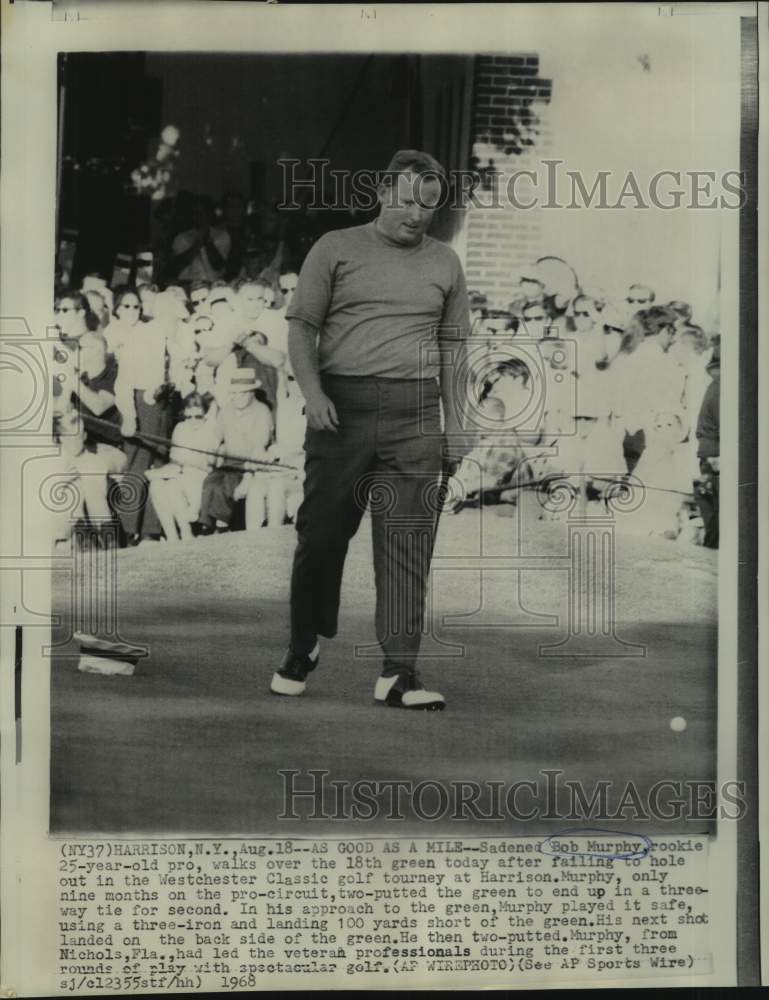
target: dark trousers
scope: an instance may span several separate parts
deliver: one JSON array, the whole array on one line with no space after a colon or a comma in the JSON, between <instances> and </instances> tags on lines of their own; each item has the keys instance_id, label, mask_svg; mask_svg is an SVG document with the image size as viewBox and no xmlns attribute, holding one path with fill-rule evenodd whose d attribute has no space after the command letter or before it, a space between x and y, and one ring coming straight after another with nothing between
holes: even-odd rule
<instances>
[{"instance_id":1,"label":"dark trousers","mask_svg":"<svg viewBox=\"0 0 769 1000\"><path fill-rule=\"evenodd\" d=\"M703 546L717 549L719 545L719 474L714 471L705 460L700 460L700 467L701 474L699 483L695 486L695 497L703 522L704 529Z\"/></svg>"},{"instance_id":2,"label":"dark trousers","mask_svg":"<svg viewBox=\"0 0 769 1000\"><path fill-rule=\"evenodd\" d=\"M335 405L340 426L336 432L306 430L304 499L296 518L298 539L291 580L291 645L294 652L307 653L313 648L318 635L333 637L337 632L341 582L348 544L357 531L367 505L371 511L376 604L376 634L385 656L383 675L414 669L423 630L425 594L438 518L442 451L439 393L436 380L400 380L363 377L324 376L322 389Z\"/></svg>"},{"instance_id":3,"label":"dark trousers","mask_svg":"<svg viewBox=\"0 0 769 1000\"><path fill-rule=\"evenodd\" d=\"M201 498L200 523L209 527L214 527L216 521L220 521L230 525L232 520L235 507L234 493L243 478L243 472L235 469L225 469L219 468L210 471L203 482Z\"/></svg>"},{"instance_id":4,"label":"dark trousers","mask_svg":"<svg viewBox=\"0 0 769 1000\"><path fill-rule=\"evenodd\" d=\"M632 473L637 465L646 446L645 430L639 429L632 433L626 432L623 442L623 452L627 467L628 474Z\"/></svg>"},{"instance_id":5,"label":"dark trousers","mask_svg":"<svg viewBox=\"0 0 769 1000\"><path fill-rule=\"evenodd\" d=\"M126 462L124 473L133 475L145 484L142 502L119 505L119 516L126 535L140 534L145 537L162 534L162 529L148 493L148 482L144 475L149 468L166 463L168 456L168 447L151 441L133 439L127 441L125 446ZM173 411L168 401L158 401L149 405L145 400L143 390L134 390L137 431L169 439L173 426Z\"/></svg>"}]
</instances>

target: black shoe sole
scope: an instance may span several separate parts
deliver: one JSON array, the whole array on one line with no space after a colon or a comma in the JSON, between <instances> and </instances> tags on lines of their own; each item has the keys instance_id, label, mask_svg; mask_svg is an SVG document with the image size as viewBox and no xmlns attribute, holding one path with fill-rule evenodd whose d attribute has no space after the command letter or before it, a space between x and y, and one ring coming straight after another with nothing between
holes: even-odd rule
<instances>
[{"instance_id":1,"label":"black shoe sole","mask_svg":"<svg viewBox=\"0 0 769 1000\"><path fill-rule=\"evenodd\" d=\"M387 699L383 701L375 699L375 705L381 707L401 709L405 711L424 711L428 712L433 711L443 711L446 707L446 702L440 702L426 703L422 705L405 706L400 699L396 700L391 700Z\"/></svg>"}]
</instances>

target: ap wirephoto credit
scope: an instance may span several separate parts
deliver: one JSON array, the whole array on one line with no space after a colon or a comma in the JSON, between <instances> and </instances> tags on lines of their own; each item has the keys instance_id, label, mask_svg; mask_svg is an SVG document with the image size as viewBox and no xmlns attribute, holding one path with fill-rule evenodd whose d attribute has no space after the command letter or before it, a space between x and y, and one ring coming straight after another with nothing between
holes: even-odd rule
<instances>
[{"instance_id":1,"label":"ap wirephoto credit","mask_svg":"<svg viewBox=\"0 0 769 1000\"><path fill-rule=\"evenodd\" d=\"M13 718L4 716L3 783L19 800L4 858L41 900L37 945L28 918L4 934L17 957L0 978L20 996L294 989L757 985L756 613L758 5L620 5L341 6L93 3L50 7L48 21L22 4L4 16L18 52L29 46L30 113L21 114L17 82L2 114L15 151L4 170L2 369L14 402L3 417L3 676L16 690Z\"/></svg>"}]
</instances>

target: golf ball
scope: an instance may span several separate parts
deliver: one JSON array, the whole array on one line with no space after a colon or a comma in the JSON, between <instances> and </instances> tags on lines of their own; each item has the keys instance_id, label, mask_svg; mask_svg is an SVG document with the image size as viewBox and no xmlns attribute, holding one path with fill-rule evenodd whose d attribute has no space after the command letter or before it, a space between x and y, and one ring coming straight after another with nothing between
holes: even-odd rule
<instances>
[{"instance_id":1,"label":"golf ball","mask_svg":"<svg viewBox=\"0 0 769 1000\"><path fill-rule=\"evenodd\" d=\"M675 732L681 732L685 730L687 725L686 720L683 718L678 716L670 719L670 728Z\"/></svg>"}]
</instances>

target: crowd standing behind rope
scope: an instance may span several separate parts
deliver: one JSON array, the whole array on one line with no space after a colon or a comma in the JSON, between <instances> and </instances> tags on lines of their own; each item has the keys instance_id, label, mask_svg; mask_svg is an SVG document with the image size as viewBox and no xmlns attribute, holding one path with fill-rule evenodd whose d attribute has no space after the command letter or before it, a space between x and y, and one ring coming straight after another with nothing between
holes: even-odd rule
<instances>
[{"instance_id":1,"label":"crowd standing behind rope","mask_svg":"<svg viewBox=\"0 0 769 1000\"><path fill-rule=\"evenodd\" d=\"M117 535L120 545L182 540L223 531L277 529L293 521L302 492L304 402L290 368L286 310L297 284L297 273L269 266L258 276L233 256L240 253L225 229L217 228L203 200L193 228L173 239L169 268L177 277L162 287L148 281L110 288L99 276L87 276L80 290L59 290L54 307L60 342L54 386L54 433L61 446L62 476L77 487L78 503L56 526L56 545L67 544L76 524L88 524L90 539ZM631 475L646 486L644 503L622 524L638 533L718 547L720 339L693 321L691 306L678 300L660 306L651 287L632 283L622 302L577 286L569 296L551 286L535 265L511 278L509 304L492 308L483 293L471 292L473 369L467 383L476 444L449 479L448 511L495 502L504 514L525 495L564 479L573 481L590 502L600 503L607 487ZM127 494L134 498L130 504L114 500Z\"/></svg>"}]
</instances>

